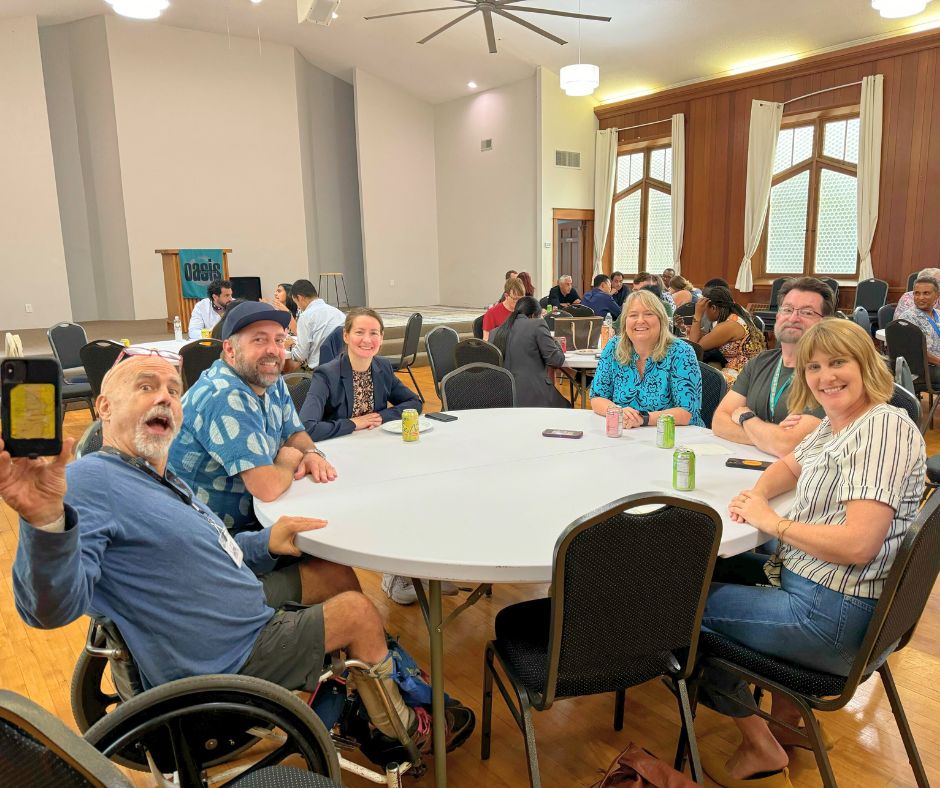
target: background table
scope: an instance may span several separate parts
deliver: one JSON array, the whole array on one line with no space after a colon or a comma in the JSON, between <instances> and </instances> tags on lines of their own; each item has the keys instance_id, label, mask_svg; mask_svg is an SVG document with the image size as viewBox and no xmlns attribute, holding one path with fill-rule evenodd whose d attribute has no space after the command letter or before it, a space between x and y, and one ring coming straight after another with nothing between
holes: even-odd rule
<instances>
[{"instance_id":1,"label":"background table","mask_svg":"<svg viewBox=\"0 0 940 788\"><path fill-rule=\"evenodd\" d=\"M339 472L337 481L323 485L302 478L275 502L255 501L255 513L266 527L285 514L327 518L326 528L297 535L296 544L302 551L342 564L416 578L430 578L428 624L431 643L431 670L434 699L436 785L446 785L443 726L443 625L439 581L495 583L549 582L556 540L566 527L580 516L621 497L643 491L676 493L671 487L672 451L655 448L655 428L632 429L616 440L605 436L605 419L585 410L519 408L457 411L457 422L437 423L415 443L405 444L399 436L380 430L358 432L319 444ZM714 507L724 521L720 555L733 555L756 547L766 539L750 526L731 522L725 511L731 496L757 482L757 472L725 467L727 456L773 459L751 447L720 440L702 427L676 427L676 445L706 444L727 449L727 455L697 457L696 490L685 495ZM582 429L582 439L547 439L540 434L545 428ZM785 511L790 496L774 501L778 511ZM681 561L681 545L676 546L676 558Z\"/></svg>"},{"instance_id":2,"label":"background table","mask_svg":"<svg viewBox=\"0 0 940 788\"><path fill-rule=\"evenodd\" d=\"M180 349L184 346L198 340L193 340L185 339L181 341L175 340L166 340L150 341L134 342L132 346L150 349L163 350L179 353Z\"/></svg>"},{"instance_id":3,"label":"background table","mask_svg":"<svg viewBox=\"0 0 940 788\"><path fill-rule=\"evenodd\" d=\"M585 353L572 350L565 353L565 360L564 367L573 370L577 372L581 389L581 400L582 408L588 409L588 373L596 370L598 364L600 351Z\"/></svg>"}]
</instances>

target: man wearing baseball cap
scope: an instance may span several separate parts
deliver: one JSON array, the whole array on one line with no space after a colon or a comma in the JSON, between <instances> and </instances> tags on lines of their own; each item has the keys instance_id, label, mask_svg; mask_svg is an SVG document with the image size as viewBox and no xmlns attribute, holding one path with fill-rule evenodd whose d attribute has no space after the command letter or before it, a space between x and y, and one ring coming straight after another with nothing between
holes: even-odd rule
<instances>
[{"instance_id":1,"label":"man wearing baseball cap","mask_svg":"<svg viewBox=\"0 0 940 788\"><path fill-rule=\"evenodd\" d=\"M261 530L253 511L253 497L270 502L286 491L294 480L308 475L313 482L328 483L337 477L336 471L305 431L281 375L285 359L284 347L290 315L265 303L248 301L237 306L226 315L221 335L223 342L222 355L183 396L183 425L170 450L169 467L195 491L197 497L221 518L232 534ZM269 606L277 609L288 601L315 604L344 591L361 590L353 569L309 556L300 561L287 557L272 561L271 571L260 577Z\"/></svg>"}]
</instances>

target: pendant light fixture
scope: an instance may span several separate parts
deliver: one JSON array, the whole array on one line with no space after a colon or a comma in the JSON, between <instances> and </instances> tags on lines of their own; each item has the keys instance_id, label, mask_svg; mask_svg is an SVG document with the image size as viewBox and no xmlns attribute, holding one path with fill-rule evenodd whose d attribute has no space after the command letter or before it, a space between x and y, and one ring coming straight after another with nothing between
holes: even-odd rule
<instances>
[{"instance_id":1,"label":"pendant light fixture","mask_svg":"<svg viewBox=\"0 0 940 788\"><path fill-rule=\"evenodd\" d=\"M169 0L106 0L117 14L127 17L137 19L155 19L159 17L162 11L169 7Z\"/></svg>"},{"instance_id":2,"label":"pendant light fixture","mask_svg":"<svg viewBox=\"0 0 940 788\"><path fill-rule=\"evenodd\" d=\"M579 18L578 25L578 63L563 67L560 72L560 86L568 96L586 96L592 94L599 84L599 66L581 62L581 22ZM581 0L578 4L578 13L581 14Z\"/></svg>"},{"instance_id":3,"label":"pendant light fixture","mask_svg":"<svg viewBox=\"0 0 940 788\"><path fill-rule=\"evenodd\" d=\"M892 19L901 18L916 15L924 11L929 0L872 0L872 7L880 12L881 17Z\"/></svg>"}]
</instances>

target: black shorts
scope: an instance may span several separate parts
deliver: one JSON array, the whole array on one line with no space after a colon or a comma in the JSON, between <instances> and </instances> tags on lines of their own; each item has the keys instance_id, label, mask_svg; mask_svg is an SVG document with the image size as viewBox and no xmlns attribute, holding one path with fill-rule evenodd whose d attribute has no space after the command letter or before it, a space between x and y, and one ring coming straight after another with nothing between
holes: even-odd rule
<instances>
[{"instance_id":1,"label":"black shorts","mask_svg":"<svg viewBox=\"0 0 940 788\"><path fill-rule=\"evenodd\" d=\"M322 605L313 605L298 611L278 611L258 636L248 660L238 673L264 679L290 690L314 691L323 671L325 655L325 631Z\"/></svg>"},{"instance_id":2,"label":"black shorts","mask_svg":"<svg viewBox=\"0 0 940 788\"><path fill-rule=\"evenodd\" d=\"M267 604L276 610L281 609L287 602L302 603L302 586L300 574L300 559L288 556L282 556L273 570L258 578L262 584Z\"/></svg>"}]
</instances>

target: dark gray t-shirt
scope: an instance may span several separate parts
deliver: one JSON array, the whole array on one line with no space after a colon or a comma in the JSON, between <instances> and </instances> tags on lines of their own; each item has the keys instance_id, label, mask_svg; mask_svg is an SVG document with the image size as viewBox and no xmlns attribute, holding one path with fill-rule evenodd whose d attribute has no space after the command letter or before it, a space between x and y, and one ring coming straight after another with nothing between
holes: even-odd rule
<instances>
[{"instance_id":1,"label":"dark gray t-shirt","mask_svg":"<svg viewBox=\"0 0 940 788\"><path fill-rule=\"evenodd\" d=\"M747 363L734 382L732 390L745 397L747 406L762 420L778 424L784 420L789 413L787 402L790 391L790 382L793 372L792 368L781 366L776 386L778 399L771 415L771 392L774 375L782 354L782 350L778 349L764 351ZM807 412L821 420L825 415L822 409L818 407Z\"/></svg>"}]
</instances>

